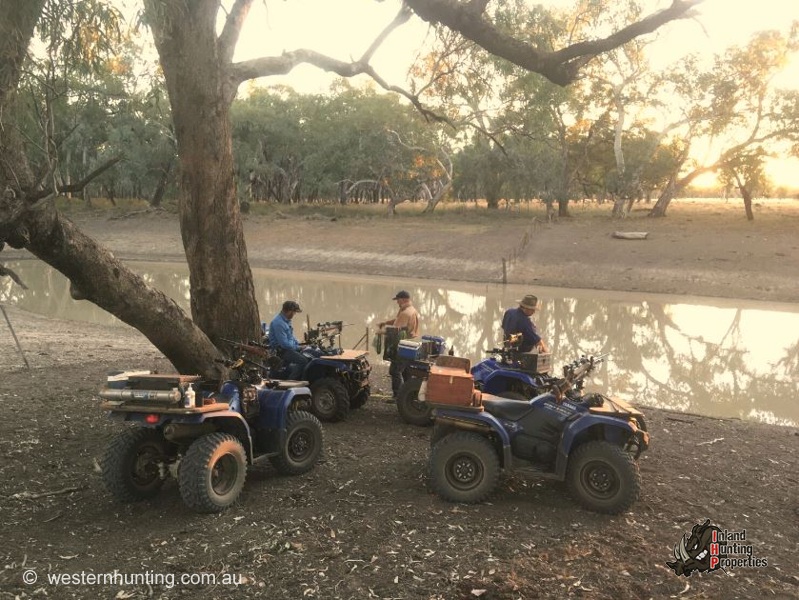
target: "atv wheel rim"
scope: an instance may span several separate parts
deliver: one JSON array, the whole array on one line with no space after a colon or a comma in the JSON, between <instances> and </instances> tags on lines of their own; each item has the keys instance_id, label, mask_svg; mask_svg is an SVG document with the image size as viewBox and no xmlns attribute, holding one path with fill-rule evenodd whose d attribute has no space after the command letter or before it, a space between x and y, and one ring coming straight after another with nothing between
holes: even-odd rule
<instances>
[{"instance_id":1,"label":"atv wheel rim","mask_svg":"<svg viewBox=\"0 0 799 600\"><path fill-rule=\"evenodd\" d=\"M586 492L595 498L600 499L606 499L614 497L618 493L620 486L620 480L618 474L611 466L604 462L598 461L592 461L585 465L581 473L581 483Z\"/></svg>"},{"instance_id":2,"label":"atv wheel rim","mask_svg":"<svg viewBox=\"0 0 799 600\"><path fill-rule=\"evenodd\" d=\"M335 409L335 399L334 394L327 390L326 390L319 393L315 398L316 403L318 410L324 414L332 413Z\"/></svg>"},{"instance_id":3,"label":"atv wheel rim","mask_svg":"<svg viewBox=\"0 0 799 600\"><path fill-rule=\"evenodd\" d=\"M235 485L238 474L238 465L235 457L230 454L226 454L216 462L211 470L211 486L215 494L222 496L228 493Z\"/></svg>"},{"instance_id":4,"label":"atv wheel rim","mask_svg":"<svg viewBox=\"0 0 799 600\"><path fill-rule=\"evenodd\" d=\"M157 448L151 446L149 447L143 447L136 455L133 466L132 479L137 486L144 487L151 485L160 476L159 472L158 463L161 454Z\"/></svg>"},{"instance_id":5,"label":"atv wheel rim","mask_svg":"<svg viewBox=\"0 0 799 600\"><path fill-rule=\"evenodd\" d=\"M313 438L312 433L308 430L301 430L296 432L290 437L287 450L291 459L295 461L299 461L305 458L313 449Z\"/></svg>"},{"instance_id":6,"label":"atv wheel rim","mask_svg":"<svg viewBox=\"0 0 799 600\"><path fill-rule=\"evenodd\" d=\"M452 458L447 465L447 479L452 486L460 490L469 490L479 484L483 477L483 468L480 462L470 455L461 454Z\"/></svg>"}]
</instances>

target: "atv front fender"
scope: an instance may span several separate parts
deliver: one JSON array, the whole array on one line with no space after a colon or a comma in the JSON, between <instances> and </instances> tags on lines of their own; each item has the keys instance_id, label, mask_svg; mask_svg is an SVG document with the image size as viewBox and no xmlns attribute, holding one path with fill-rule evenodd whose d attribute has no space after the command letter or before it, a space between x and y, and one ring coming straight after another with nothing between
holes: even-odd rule
<instances>
[{"instance_id":1,"label":"atv front fender","mask_svg":"<svg viewBox=\"0 0 799 600\"><path fill-rule=\"evenodd\" d=\"M638 429L634 422L609 416L590 414L579 418L571 422L563 432L558 449L555 467L555 474L560 480L565 479L569 456L577 446L590 439L602 439L616 445L624 447L631 437L635 439L639 446L639 454L648 447L649 434Z\"/></svg>"},{"instance_id":2,"label":"atv front fender","mask_svg":"<svg viewBox=\"0 0 799 600\"><path fill-rule=\"evenodd\" d=\"M482 382L482 391L490 394L502 396L500 395L509 389L511 382L518 382L523 386L528 386L534 388L538 387L535 380L527 374L511 371L497 370L486 375Z\"/></svg>"}]
</instances>

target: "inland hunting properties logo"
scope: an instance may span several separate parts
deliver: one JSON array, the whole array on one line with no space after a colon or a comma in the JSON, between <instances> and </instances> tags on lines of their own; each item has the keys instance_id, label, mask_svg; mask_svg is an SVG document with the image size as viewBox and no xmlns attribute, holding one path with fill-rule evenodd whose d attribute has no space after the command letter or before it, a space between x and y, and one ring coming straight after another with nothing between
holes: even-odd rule
<instances>
[{"instance_id":1,"label":"inland hunting properties logo","mask_svg":"<svg viewBox=\"0 0 799 600\"><path fill-rule=\"evenodd\" d=\"M712 524L708 519L702 524L694 525L690 533L685 533L673 550L674 561L665 563L678 575L690 576L694 571L707 572L745 567L767 567L768 559L753 556L753 544L746 544L746 529L735 531L723 530Z\"/></svg>"}]
</instances>

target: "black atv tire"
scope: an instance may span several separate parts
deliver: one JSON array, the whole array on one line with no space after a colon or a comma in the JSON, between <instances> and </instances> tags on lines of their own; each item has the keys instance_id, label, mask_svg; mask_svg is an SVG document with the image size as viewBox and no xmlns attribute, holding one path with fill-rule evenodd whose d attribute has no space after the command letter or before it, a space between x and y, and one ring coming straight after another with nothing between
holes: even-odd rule
<instances>
[{"instance_id":1,"label":"black atv tire","mask_svg":"<svg viewBox=\"0 0 799 600\"><path fill-rule=\"evenodd\" d=\"M516 391L505 391L498 395L498 396L506 399L510 399L520 401L528 401L531 399L526 397L523 393Z\"/></svg>"},{"instance_id":2,"label":"black atv tire","mask_svg":"<svg viewBox=\"0 0 799 600\"><path fill-rule=\"evenodd\" d=\"M320 421L313 415L304 411L292 411L287 416L286 428L287 432L285 444L278 455L270 457L270 462L280 474L287 475L298 475L310 471L318 461L323 449L323 430Z\"/></svg>"},{"instance_id":3,"label":"black atv tire","mask_svg":"<svg viewBox=\"0 0 799 600\"><path fill-rule=\"evenodd\" d=\"M205 513L216 513L228 508L238 497L245 483L247 464L246 453L240 441L232 435L217 432L201 436L192 443L180 464L178 476L180 493L186 505L198 512Z\"/></svg>"},{"instance_id":4,"label":"black atv tire","mask_svg":"<svg viewBox=\"0 0 799 600\"><path fill-rule=\"evenodd\" d=\"M432 413L432 408L428 403L419 401L418 396L423 380L416 378L411 378L403 383L398 392L396 403L397 409L402 420L406 423L418 426L428 426L432 425L434 421Z\"/></svg>"},{"instance_id":5,"label":"black atv tire","mask_svg":"<svg viewBox=\"0 0 799 600\"><path fill-rule=\"evenodd\" d=\"M101 461L101 477L108 491L120 502L134 502L151 498L158 494L164 482L160 463L166 463L169 459L168 451L169 445L165 439L161 430L141 427L122 430L108 444Z\"/></svg>"},{"instance_id":6,"label":"black atv tire","mask_svg":"<svg viewBox=\"0 0 799 600\"><path fill-rule=\"evenodd\" d=\"M569 459L566 479L571 493L583 507L596 512L611 514L617 514L627 511L638 498L640 493L640 476L638 466L632 455L620 447L603 440L595 440L583 444L573 451Z\"/></svg>"},{"instance_id":7,"label":"black atv tire","mask_svg":"<svg viewBox=\"0 0 799 600\"><path fill-rule=\"evenodd\" d=\"M437 494L450 502L478 503L487 498L497 488L500 472L499 455L487 438L475 433L459 431L443 438L431 448L430 467L433 487Z\"/></svg>"},{"instance_id":8,"label":"black atv tire","mask_svg":"<svg viewBox=\"0 0 799 600\"><path fill-rule=\"evenodd\" d=\"M362 408L366 404L370 398L371 391L369 384L359 390L350 400L350 409L355 410Z\"/></svg>"},{"instance_id":9,"label":"black atv tire","mask_svg":"<svg viewBox=\"0 0 799 600\"><path fill-rule=\"evenodd\" d=\"M312 395L311 402L311 411L320 421L333 422L338 422L346 419L349 411L350 403L348 391L343 383L333 378L327 377L314 382L310 387Z\"/></svg>"}]
</instances>

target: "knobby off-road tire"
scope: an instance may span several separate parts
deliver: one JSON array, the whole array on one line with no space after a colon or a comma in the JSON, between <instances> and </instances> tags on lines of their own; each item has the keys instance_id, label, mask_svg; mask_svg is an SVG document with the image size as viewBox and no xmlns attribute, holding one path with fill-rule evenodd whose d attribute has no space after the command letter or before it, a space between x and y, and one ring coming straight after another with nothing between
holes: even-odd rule
<instances>
[{"instance_id":1,"label":"knobby off-road tire","mask_svg":"<svg viewBox=\"0 0 799 600\"><path fill-rule=\"evenodd\" d=\"M123 502L133 502L151 498L158 494L164 482L160 463L167 463L169 445L160 430L139 427L122 430L111 440L106 449L101 462L101 472L103 481L106 487L115 498Z\"/></svg>"},{"instance_id":2,"label":"knobby off-road tire","mask_svg":"<svg viewBox=\"0 0 799 600\"><path fill-rule=\"evenodd\" d=\"M433 424L432 408L428 403L419 401L418 396L423 380L416 378L411 378L403 383L399 390L396 403L399 414L402 420L407 423L418 426L429 426Z\"/></svg>"},{"instance_id":3,"label":"knobby off-road tire","mask_svg":"<svg viewBox=\"0 0 799 600\"><path fill-rule=\"evenodd\" d=\"M314 415L304 411L291 411L287 417L287 431L286 442L279 455L270 457L270 461L279 473L286 475L299 475L312 469L316 464L321 454L323 447L323 431L321 423Z\"/></svg>"},{"instance_id":4,"label":"knobby off-road tire","mask_svg":"<svg viewBox=\"0 0 799 600\"><path fill-rule=\"evenodd\" d=\"M451 502L478 503L488 497L496 488L499 480L500 470L499 458L496 451L488 439L476 433L459 431L443 438L432 447L430 461L431 476L434 490L443 498Z\"/></svg>"},{"instance_id":5,"label":"knobby off-road tire","mask_svg":"<svg viewBox=\"0 0 799 600\"><path fill-rule=\"evenodd\" d=\"M234 436L217 432L205 435L195 440L189 448L179 467L179 489L185 504L198 512L205 513L219 512L230 506L238 497L245 483L247 463L245 451L240 441Z\"/></svg>"},{"instance_id":6,"label":"knobby off-road tire","mask_svg":"<svg viewBox=\"0 0 799 600\"><path fill-rule=\"evenodd\" d=\"M640 476L637 464L632 455L618 446L602 440L588 442L578 447L571 455L567 470L567 481L570 491L583 507L596 512L611 514L618 514L626 511L638 499L640 492Z\"/></svg>"},{"instance_id":7,"label":"knobby off-road tire","mask_svg":"<svg viewBox=\"0 0 799 600\"><path fill-rule=\"evenodd\" d=\"M333 378L323 378L311 384L310 388L312 393L311 404L312 408L311 411L320 421L335 422L345 420L348 414L350 404L348 391L343 383Z\"/></svg>"},{"instance_id":8,"label":"knobby off-road tire","mask_svg":"<svg viewBox=\"0 0 799 600\"><path fill-rule=\"evenodd\" d=\"M363 407L368 401L370 397L371 390L369 384L359 390L350 400L350 409L355 410Z\"/></svg>"}]
</instances>

